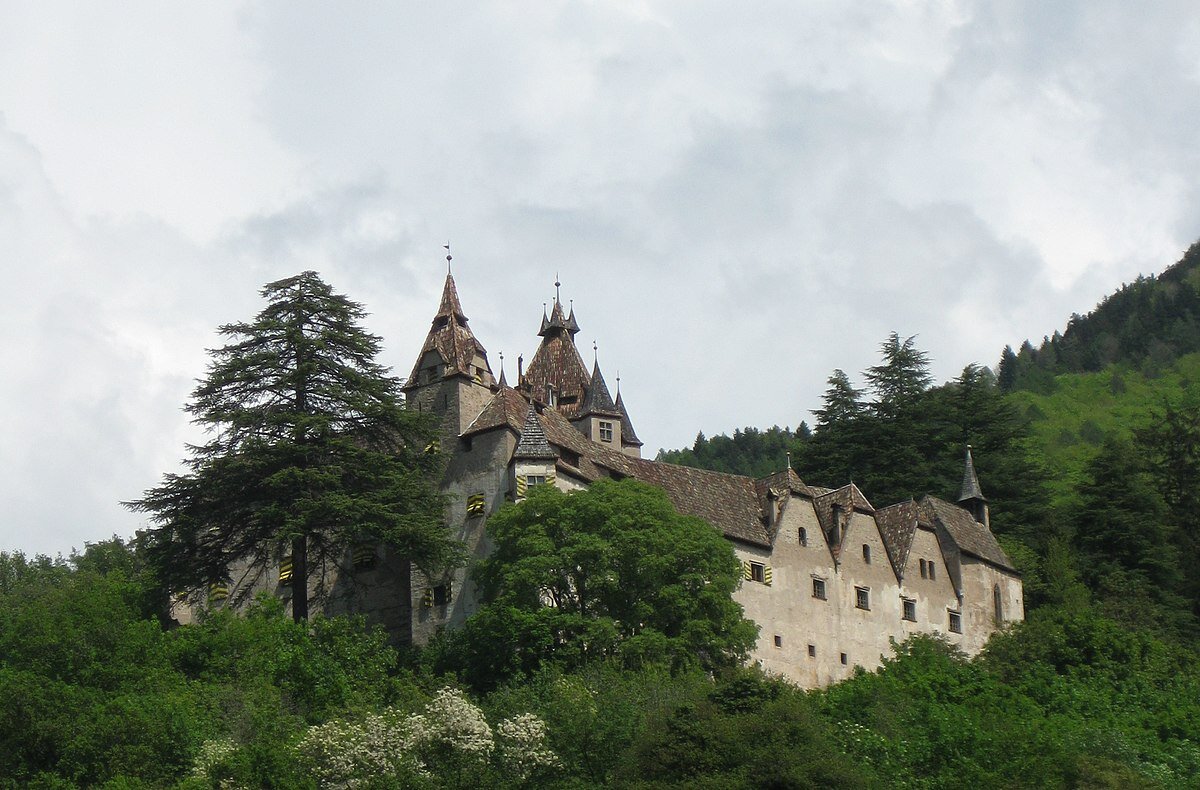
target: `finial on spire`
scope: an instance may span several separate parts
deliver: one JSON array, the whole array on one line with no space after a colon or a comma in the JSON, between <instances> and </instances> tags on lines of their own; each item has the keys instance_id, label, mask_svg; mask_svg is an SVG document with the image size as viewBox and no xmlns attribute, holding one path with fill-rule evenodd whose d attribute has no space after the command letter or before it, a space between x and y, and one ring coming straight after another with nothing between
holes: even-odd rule
<instances>
[{"instance_id":1,"label":"finial on spire","mask_svg":"<svg viewBox=\"0 0 1200 790\"><path fill-rule=\"evenodd\" d=\"M559 276L556 271L556 279L554 284L556 289L556 295L555 299L556 303L560 303L560 288L561 284Z\"/></svg>"},{"instance_id":2,"label":"finial on spire","mask_svg":"<svg viewBox=\"0 0 1200 790\"><path fill-rule=\"evenodd\" d=\"M451 273L451 264L452 258L450 244L449 239L446 244L442 246L447 252L446 256L447 266L447 274L450 275Z\"/></svg>"},{"instance_id":3,"label":"finial on spire","mask_svg":"<svg viewBox=\"0 0 1200 790\"><path fill-rule=\"evenodd\" d=\"M786 452L786 464L787 464L786 468L790 471L792 468L792 455L790 450Z\"/></svg>"},{"instance_id":4,"label":"finial on spire","mask_svg":"<svg viewBox=\"0 0 1200 790\"><path fill-rule=\"evenodd\" d=\"M594 364L598 364L598 345L596 340L593 340Z\"/></svg>"},{"instance_id":5,"label":"finial on spire","mask_svg":"<svg viewBox=\"0 0 1200 790\"><path fill-rule=\"evenodd\" d=\"M620 397L620 385L621 379L619 369L616 372L616 384L617 396Z\"/></svg>"}]
</instances>

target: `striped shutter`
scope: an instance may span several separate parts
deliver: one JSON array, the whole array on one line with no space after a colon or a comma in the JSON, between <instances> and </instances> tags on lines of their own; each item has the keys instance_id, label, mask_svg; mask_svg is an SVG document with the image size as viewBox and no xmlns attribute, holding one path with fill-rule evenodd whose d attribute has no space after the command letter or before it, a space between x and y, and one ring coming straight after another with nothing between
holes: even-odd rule
<instances>
[{"instance_id":1,"label":"striped shutter","mask_svg":"<svg viewBox=\"0 0 1200 790\"><path fill-rule=\"evenodd\" d=\"M743 560L742 565L743 574L743 578L748 581L751 581L753 577L752 574L751 563L747 560Z\"/></svg>"},{"instance_id":2,"label":"striped shutter","mask_svg":"<svg viewBox=\"0 0 1200 790\"><path fill-rule=\"evenodd\" d=\"M427 454L435 454L440 451L440 440L435 438L425 446L424 451Z\"/></svg>"},{"instance_id":3,"label":"striped shutter","mask_svg":"<svg viewBox=\"0 0 1200 790\"><path fill-rule=\"evenodd\" d=\"M279 583L286 583L291 581L293 576L293 558L289 555L281 559L279 571Z\"/></svg>"},{"instance_id":4,"label":"striped shutter","mask_svg":"<svg viewBox=\"0 0 1200 790\"><path fill-rule=\"evenodd\" d=\"M353 549L353 564L356 569L367 569L373 566L377 559L375 547L371 545L359 545Z\"/></svg>"},{"instance_id":5,"label":"striped shutter","mask_svg":"<svg viewBox=\"0 0 1200 790\"><path fill-rule=\"evenodd\" d=\"M215 605L227 600L229 593L228 587L223 582L216 582L210 585L209 592L209 603Z\"/></svg>"},{"instance_id":6,"label":"striped shutter","mask_svg":"<svg viewBox=\"0 0 1200 790\"><path fill-rule=\"evenodd\" d=\"M556 470L552 465L547 472L546 476L546 480L547 484L554 484L556 477Z\"/></svg>"},{"instance_id":7,"label":"striped shutter","mask_svg":"<svg viewBox=\"0 0 1200 790\"><path fill-rule=\"evenodd\" d=\"M432 588L426 588L422 596L422 606L427 607L432 607L433 603L433 592Z\"/></svg>"},{"instance_id":8,"label":"striped shutter","mask_svg":"<svg viewBox=\"0 0 1200 790\"><path fill-rule=\"evenodd\" d=\"M485 498L483 493L472 494L468 498L466 511L468 515L473 517L484 515L485 509Z\"/></svg>"},{"instance_id":9,"label":"striped shutter","mask_svg":"<svg viewBox=\"0 0 1200 790\"><path fill-rule=\"evenodd\" d=\"M523 498L526 496L528 487L527 482L527 475L517 475L516 480L516 494L517 498Z\"/></svg>"},{"instance_id":10,"label":"striped shutter","mask_svg":"<svg viewBox=\"0 0 1200 790\"><path fill-rule=\"evenodd\" d=\"M772 568L769 564L764 567L764 577L763 582L767 585L771 585L773 580Z\"/></svg>"}]
</instances>

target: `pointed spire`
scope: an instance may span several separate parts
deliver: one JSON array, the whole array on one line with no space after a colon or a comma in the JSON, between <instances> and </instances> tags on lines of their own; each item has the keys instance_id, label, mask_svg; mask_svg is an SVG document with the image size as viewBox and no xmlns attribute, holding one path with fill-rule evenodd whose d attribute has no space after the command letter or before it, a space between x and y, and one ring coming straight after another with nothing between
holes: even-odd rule
<instances>
[{"instance_id":1,"label":"pointed spire","mask_svg":"<svg viewBox=\"0 0 1200 790\"><path fill-rule=\"evenodd\" d=\"M576 320L573 307L573 299L570 302L570 311L566 323L566 327L573 338L580 330L579 324Z\"/></svg>"},{"instance_id":2,"label":"pointed spire","mask_svg":"<svg viewBox=\"0 0 1200 790\"><path fill-rule=\"evenodd\" d=\"M434 322L436 326L440 318L444 320L441 325L446 325L452 317L460 325L465 327L468 321L460 303L453 275L448 273L445 281L440 304Z\"/></svg>"},{"instance_id":3,"label":"pointed spire","mask_svg":"<svg viewBox=\"0 0 1200 790\"><path fill-rule=\"evenodd\" d=\"M504 369L504 355L502 351L499 354L501 373L498 382L498 386L502 389L508 387Z\"/></svg>"},{"instance_id":4,"label":"pointed spire","mask_svg":"<svg viewBox=\"0 0 1200 790\"><path fill-rule=\"evenodd\" d=\"M616 408L620 415L621 423L621 442L623 446L634 446L641 447L643 444L636 435L626 408L623 401L623 397L620 391L620 378L618 374L617 381L617 396L615 404Z\"/></svg>"},{"instance_id":5,"label":"pointed spire","mask_svg":"<svg viewBox=\"0 0 1200 790\"><path fill-rule=\"evenodd\" d=\"M982 493L973 462L971 446L967 444L961 490L958 501L960 503L967 502L972 500L987 501Z\"/></svg>"},{"instance_id":6,"label":"pointed spire","mask_svg":"<svg viewBox=\"0 0 1200 790\"><path fill-rule=\"evenodd\" d=\"M548 442L543 428L537 416L535 406L531 402L521 431L521 435L512 455L514 459L548 460L557 459L558 455Z\"/></svg>"},{"instance_id":7,"label":"pointed spire","mask_svg":"<svg viewBox=\"0 0 1200 790\"><path fill-rule=\"evenodd\" d=\"M404 387L406 391L448 376L457 375L472 377L486 385L491 383L491 368L487 361L487 352L468 327L468 319L461 305L453 274L447 273L440 302L424 344ZM435 352L436 357L429 356L430 352Z\"/></svg>"},{"instance_id":8,"label":"pointed spire","mask_svg":"<svg viewBox=\"0 0 1200 790\"><path fill-rule=\"evenodd\" d=\"M537 332L538 336L545 336L549 327L549 321L546 310L546 303L543 303L543 314L539 331Z\"/></svg>"},{"instance_id":9,"label":"pointed spire","mask_svg":"<svg viewBox=\"0 0 1200 790\"><path fill-rule=\"evenodd\" d=\"M582 417L591 415L620 416L620 411L613 401L598 365L598 359L594 364L589 385L586 389L584 399L577 416Z\"/></svg>"}]
</instances>

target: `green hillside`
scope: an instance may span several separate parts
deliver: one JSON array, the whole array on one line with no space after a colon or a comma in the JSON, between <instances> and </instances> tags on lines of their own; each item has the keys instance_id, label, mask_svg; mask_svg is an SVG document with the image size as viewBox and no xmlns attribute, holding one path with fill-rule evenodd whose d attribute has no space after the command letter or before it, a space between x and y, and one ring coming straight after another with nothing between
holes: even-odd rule
<instances>
[{"instance_id":1,"label":"green hillside","mask_svg":"<svg viewBox=\"0 0 1200 790\"><path fill-rule=\"evenodd\" d=\"M1074 499L1074 490L1081 482L1087 464L1095 457L1106 438L1133 439L1133 428L1147 424L1156 410L1161 411L1165 403L1181 403L1190 386L1200 381L1200 353L1193 352L1180 357L1151 378L1126 363L1110 365L1102 371L1091 373L1066 373L1056 376L1045 393L1018 389L1007 397L1029 420L1031 450L1041 455L1050 473L1047 478L1055 507L1070 506Z\"/></svg>"}]
</instances>

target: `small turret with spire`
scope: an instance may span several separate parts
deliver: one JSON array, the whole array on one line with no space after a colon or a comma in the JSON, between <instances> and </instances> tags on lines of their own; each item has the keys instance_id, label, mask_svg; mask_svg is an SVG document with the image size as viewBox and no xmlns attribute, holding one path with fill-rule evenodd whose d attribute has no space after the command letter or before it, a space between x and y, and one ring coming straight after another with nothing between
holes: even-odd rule
<instances>
[{"instance_id":1,"label":"small turret with spire","mask_svg":"<svg viewBox=\"0 0 1200 790\"><path fill-rule=\"evenodd\" d=\"M547 393L553 391L555 400L554 407L569 418L573 418L579 412L590 378L574 341L574 336L579 330L573 311L568 317L561 303L561 282L555 278L556 295L548 316L544 310L538 335L543 339L518 382L518 390L528 398L548 406Z\"/></svg>"},{"instance_id":2,"label":"small turret with spire","mask_svg":"<svg viewBox=\"0 0 1200 790\"><path fill-rule=\"evenodd\" d=\"M960 506L972 513L975 520L990 529L989 516L987 500L982 493L974 465L971 446L967 444L965 454L964 469L960 494L958 500Z\"/></svg>"}]
</instances>

